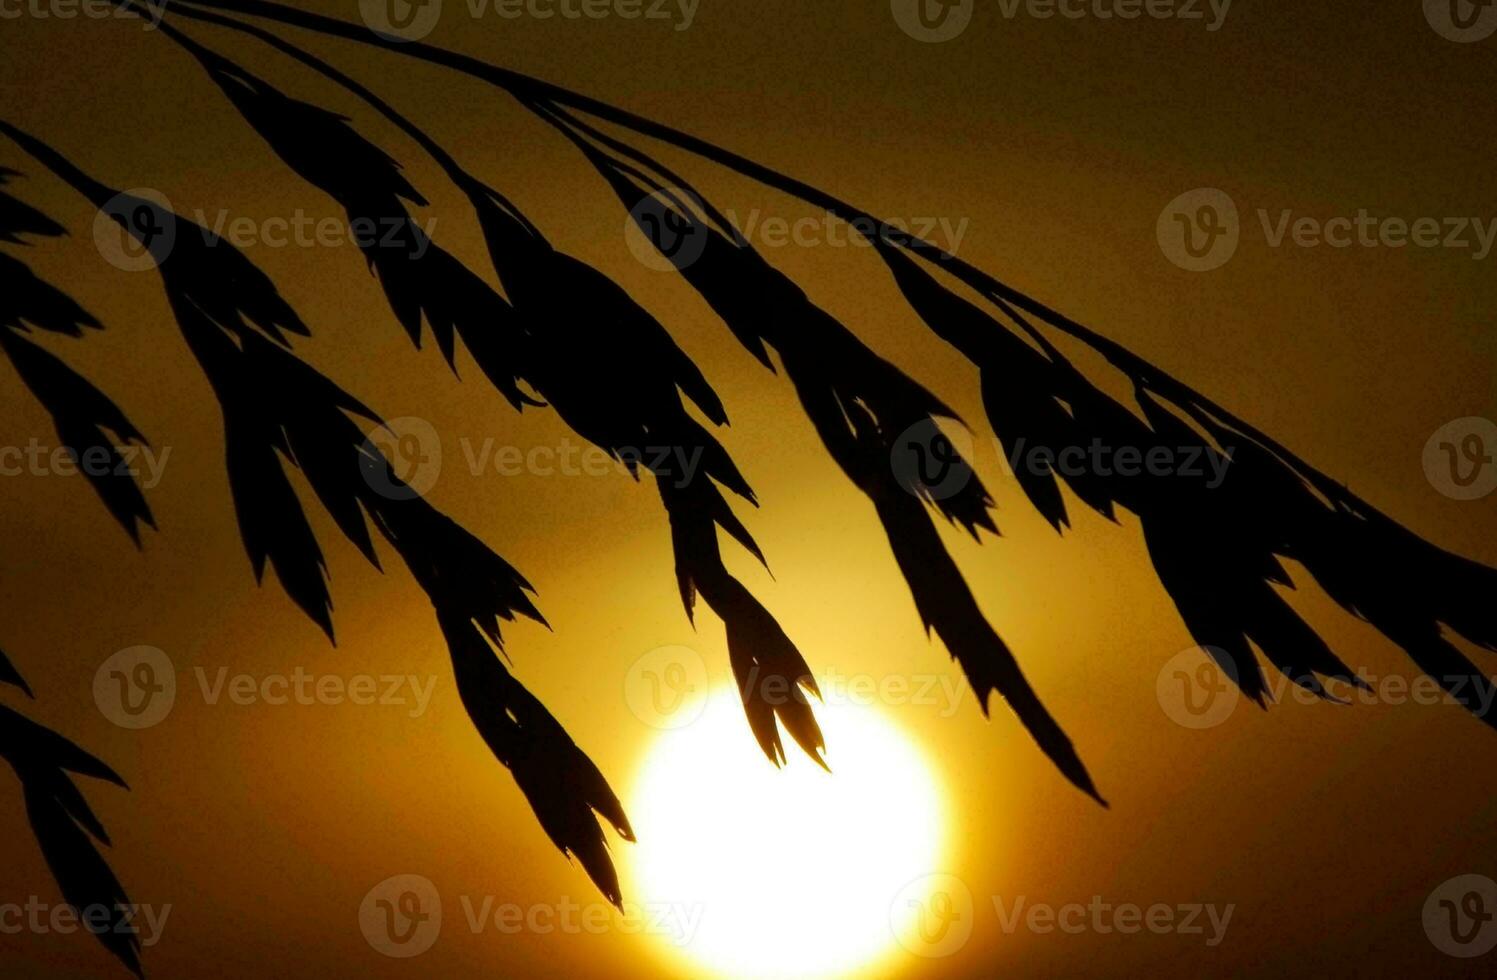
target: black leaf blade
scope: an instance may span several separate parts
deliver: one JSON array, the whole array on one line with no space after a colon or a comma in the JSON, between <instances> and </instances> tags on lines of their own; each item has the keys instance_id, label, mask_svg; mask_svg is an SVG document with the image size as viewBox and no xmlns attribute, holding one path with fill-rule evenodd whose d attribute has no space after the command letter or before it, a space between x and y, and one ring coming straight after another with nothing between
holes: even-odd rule
<instances>
[{"instance_id":1,"label":"black leaf blade","mask_svg":"<svg viewBox=\"0 0 1497 980\"><path fill-rule=\"evenodd\" d=\"M142 491L125 464L120 445L145 444L145 440L119 408L107 396L49 352L0 326L0 350L7 355L26 385L52 417L60 443L73 453L74 460L112 516L140 546L140 525L155 527L154 519Z\"/></svg>"},{"instance_id":2,"label":"black leaf blade","mask_svg":"<svg viewBox=\"0 0 1497 980\"><path fill-rule=\"evenodd\" d=\"M93 842L109 845L108 836L68 773L95 777L125 788L125 783L112 769L70 741L0 705L0 753L21 781L29 823L66 902L77 910L107 909L109 918L104 928L93 930L97 940L138 978L142 976L139 935L128 926L129 897Z\"/></svg>"}]
</instances>

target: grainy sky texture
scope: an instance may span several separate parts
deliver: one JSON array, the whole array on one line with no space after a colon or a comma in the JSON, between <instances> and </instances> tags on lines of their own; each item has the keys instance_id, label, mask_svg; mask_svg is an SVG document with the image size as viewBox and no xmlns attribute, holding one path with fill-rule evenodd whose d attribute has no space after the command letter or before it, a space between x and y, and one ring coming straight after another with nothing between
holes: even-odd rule
<instances>
[{"instance_id":1,"label":"grainy sky texture","mask_svg":"<svg viewBox=\"0 0 1497 980\"><path fill-rule=\"evenodd\" d=\"M1459 44L1431 28L1420 3L1240 2L1202 20L1041 17L998 0L981 0L959 37L927 44L903 30L887 3L708 0L663 19L472 16L464 0L449 0L428 40L562 84L714 141L890 218L922 225L962 257L1136 350L1217 399L1436 544L1497 565L1497 498L1452 500L1425 474L1425 442L1451 420L1497 413L1497 257L1470 247L1312 246L1271 239L1283 218L1497 218L1488 97L1497 78L1497 39ZM598 900L583 874L558 855L463 713L427 600L391 553L380 575L310 506L330 566L339 644L334 649L271 581L256 587L232 517L217 405L172 322L155 275L119 272L94 249L92 207L3 141L0 163L28 174L10 188L71 230L23 255L106 325L85 340L42 339L119 402L167 461L149 498L160 525L137 553L79 477L0 477L0 641L39 694L34 714L115 765L133 788L84 787L114 839L109 857L135 900L173 908L145 967L154 977L701 976L649 935L472 932L457 896L529 904ZM804 205L674 151L661 151L750 232L764 254L877 350L938 392L972 424L977 468L997 499L1002 538L945 535L977 597L1079 749L1112 808L1101 809L1062 780L1000 703L988 722L964 688L958 705L884 704L944 789L945 865L975 897L974 930L962 949L937 961L893 949L864 972L889 978L1282 975L1488 975L1490 961L1447 958L1427 938L1420 913L1433 888L1457 874L1495 873L1497 735L1453 705L1240 705L1221 725L1196 731L1172 721L1155 688L1162 668L1193 643L1151 569L1133 516L1114 526L1073 505L1075 529L1059 539L1022 497L985 422L973 369L920 324L875 256ZM665 519L653 489L621 475L500 474L486 452L581 446L552 411L513 412L464 359L456 380L431 345L415 353L353 246L273 247L247 248L314 331L299 353L388 417L420 417L439 434L444 465L428 496L528 576L553 630L523 623L505 631L515 669L627 797L658 733L630 709L631 665L657 647L689 646L719 683L729 679L721 621L702 608L695 631L679 608ZM757 365L688 286L633 257L617 200L566 140L485 84L369 47L289 32L420 121L464 165L512 197L554 242L610 274L662 320L719 391L734 423L722 436L763 505L740 509L775 573L729 558L822 675L960 679L942 646L926 637L871 508L825 455L786 381ZM1 4L0 109L113 187L158 189L182 213L255 219L339 216L333 200L291 174L181 49L132 21L47 17ZM184 29L295 95L340 112L408 168L440 244L483 269L483 243L463 201L419 147L356 99L251 39L182 21ZM992 900L1236 905L1219 946L1197 936L1003 930ZM436 685L418 718L408 706L207 704L196 672L415 675ZM372 885L405 872L435 881L448 902L441 941L413 961L380 956L359 930L358 907ZM119 728L94 707L94 672L113 652L144 644L168 653L180 686L171 716L142 732ZM1203 186L1230 195L1241 218L1238 251L1218 269L1194 273L1172 262L1156 231L1166 204ZM1291 598L1350 665L1380 679L1417 676L1406 657L1307 583ZM58 899L9 777L0 780L0 903ZM7 976L124 976L85 937L0 933ZM48 417L0 367L0 446L53 439ZM799 243L783 241L773 220L816 219ZM629 844L614 842L627 893L637 877ZM356 2L303 4L358 23ZM786 889L815 889L810 869L790 868Z\"/></svg>"}]
</instances>

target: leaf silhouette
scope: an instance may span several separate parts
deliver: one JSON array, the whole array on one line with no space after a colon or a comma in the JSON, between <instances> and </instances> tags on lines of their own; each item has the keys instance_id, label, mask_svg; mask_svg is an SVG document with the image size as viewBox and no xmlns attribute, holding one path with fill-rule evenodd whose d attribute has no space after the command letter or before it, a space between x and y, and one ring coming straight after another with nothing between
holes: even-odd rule
<instances>
[{"instance_id":1,"label":"leaf silhouette","mask_svg":"<svg viewBox=\"0 0 1497 980\"><path fill-rule=\"evenodd\" d=\"M353 220L392 225L396 249L363 249L397 319L419 347L424 319L450 364L459 336L515 408L534 403L519 382L543 396L575 431L654 478L670 522L678 587L689 616L699 595L723 618L750 725L766 756L781 762L780 724L819 762L822 737L804 694L816 692L804 659L762 604L723 567L719 530L764 559L724 491L755 502L748 480L686 401L716 426L728 415L709 382L644 306L600 271L555 248L508 199L463 171L420 130L331 68L270 34L201 9L234 10L401 53L479 77L512 94L584 152L663 255L672 249L638 209L662 197L677 226L702 239L703 256L679 269L753 356L773 371L772 347L827 451L874 507L925 627L939 634L987 708L993 690L1004 696L1043 750L1076 786L1098 795L1074 748L982 611L939 536L936 513L977 537L995 529L988 491L971 475L949 494L897 473L890 460L907 432L956 416L931 392L875 353L756 252L690 185L629 144L602 133L583 116L670 144L846 219L874 244L913 310L979 369L984 409L1009 454L1090 446L1215 455L1229 464L1219 479L1019 466L1023 493L1058 533L1071 524L1062 484L1105 518L1124 508L1138 515L1152 564L1190 632L1260 705L1269 693L1257 656L1326 700L1328 682L1363 683L1278 591L1293 586L1285 562L1298 562L1337 603L1382 631L1478 716L1477 667L1449 640L1452 633L1497 652L1497 571L1431 545L1185 383L1017 289L823 191L704 141L590 98L428 44L395 42L356 25L262 0L205 0L174 7L174 14L251 32L356 92L417 139L471 200L505 296L433 244L412 220L407 205L425 203L397 164L341 117L291 97L169 28L291 169L332 196ZM341 530L372 561L378 561L367 520L402 557L435 606L466 708L490 749L514 774L549 835L617 903L619 890L596 814L630 837L621 807L594 766L501 663L500 620L540 616L519 573L419 497L371 490L402 487L354 420L378 417L294 356L282 331L307 332L262 273L189 223L190 237L159 262L177 320L224 407L230 474L243 536L258 575L269 561L289 593L332 636L326 564L289 480L300 471ZM38 374L36 347L16 338L28 326L75 334L91 324L85 312L9 259L0 272L19 285L1 335ZM20 136L16 137L120 222L181 220L134 198L120 201ZM1051 342L1061 336L1099 353L1133 388L1131 404L1108 395ZM34 211L0 194L1 241L56 228ZM783 680L795 696L775 705L757 679ZM933 267L977 294L982 306L959 296L929 272ZM667 451L659 460L639 458L647 446ZM86 424L100 428L97 398Z\"/></svg>"},{"instance_id":2,"label":"leaf silhouette","mask_svg":"<svg viewBox=\"0 0 1497 980\"><path fill-rule=\"evenodd\" d=\"M137 932L130 926L129 897L93 843L110 844L110 838L68 773L105 780L123 788L129 788L113 770L69 740L5 707L0 705L0 758L4 758L21 782L29 822L65 901L82 915L96 909L106 910L107 918L99 928L85 924L99 942L136 976L143 976L139 960L140 944Z\"/></svg>"},{"instance_id":3,"label":"leaf silhouette","mask_svg":"<svg viewBox=\"0 0 1497 980\"><path fill-rule=\"evenodd\" d=\"M576 856L593 882L610 902L621 909L622 891L594 812L603 816L626 841L635 837L619 800L595 765L577 746L543 705L515 680L468 621L438 614L452 657L460 698L473 723L496 758L510 770L550 839L565 854Z\"/></svg>"},{"instance_id":4,"label":"leaf silhouette","mask_svg":"<svg viewBox=\"0 0 1497 980\"><path fill-rule=\"evenodd\" d=\"M26 333L32 328L73 337L83 337L83 328L100 329L101 325L73 299L35 275L25 263L6 255L0 255L0 280L5 283L7 296L0 310L0 324Z\"/></svg>"},{"instance_id":5,"label":"leaf silhouette","mask_svg":"<svg viewBox=\"0 0 1497 980\"><path fill-rule=\"evenodd\" d=\"M1217 451L1227 463L1219 486L1170 474L1108 479L1090 471L1064 477L1079 497L1109 518L1115 502L1138 514L1156 572L1195 639L1250 698L1263 705L1269 692L1254 647L1295 683L1330 701L1323 680L1367 687L1271 586L1294 587L1280 558L1298 560L1338 604L1381 630L1460 703L1494 726L1479 696L1481 673L1442 633L1445 625L1486 649L1497 649L1497 619L1488 600L1497 585L1497 571L1424 542L1271 439L1150 364L956 260L924 247L961 280L983 294L1046 353L1041 354L970 303L948 292L884 238L879 249L909 300L933 328L985 371L1001 370L1010 391L1021 394L1012 414L1053 420L1034 441L1053 450L1092 444L1187 452L1196 459ZM1091 345L1134 381L1142 422L1095 387L1046 342L1032 321L1014 307L1021 304L1045 323ZM1032 480L1025 490L1047 519L1056 515ZM1009 414L988 400L995 427L1003 433ZM1062 416L1045 410L1052 404L1067 409Z\"/></svg>"},{"instance_id":6,"label":"leaf silhouette","mask_svg":"<svg viewBox=\"0 0 1497 980\"><path fill-rule=\"evenodd\" d=\"M0 326L0 349L10 360L23 381L51 415L59 439L110 512L139 546L139 525L156 526L143 493L128 470L119 447L123 444L145 444L144 438L111 400L57 357Z\"/></svg>"},{"instance_id":7,"label":"leaf silhouette","mask_svg":"<svg viewBox=\"0 0 1497 980\"><path fill-rule=\"evenodd\" d=\"M12 244L24 244L23 236L37 236L52 237L64 235L65 229L41 212L0 190L0 242ZM0 166L0 187L21 176L20 172Z\"/></svg>"},{"instance_id":8,"label":"leaf silhouette","mask_svg":"<svg viewBox=\"0 0 1497 980\"><path fill-rule=\"evenodd\" d=\"M8 684L16 687L23 691L28 697L34 697L34 693L21 675L8 658L3 650L0 650L0 684Z\"/></svg>"},{"instance_id":9,"label":"leaf silhouette","mask_svg":"<svg viewBox=\"0 0 1497 980\"><path fill-rule=\"evenodd\" d=\"M194 56L249 124L297 175L331 196L344 209L356 243L380 283L394 315L419 349L423 319L429 324L446 361L455 370L455 338L460 336L487 377L515 407L537 403L520 389L513 365L518 364L520 343L512 309L487 283L430 239L403 202L424 206L428 203L403 175L396 161L353 129L347 118L285 95L267 82L164 23L161 30Z\"/></svg>"},{"instance_id":10,"label":"leaf silhouette","mask_svg":"<svg viewBox=\"0 0 1497 980\"><path fill-rule=\"evenodd\" d=\"M183 15L248 33L302 62L365 100L421 144L472 202L498 274L522 326L520 349L509 363L577 432L637 472L642 465L654 475L670 520L679 591L689 617L698 594L725 620L730 658L751 728L765 755L778 766L785 758L776 718L813 759L823 766L824 740L805 693L820 694L806 661L766 608L725 569L717 545L715 528L719 526L763 563L763 554L712 480L754 503L752 490L722 446L683 409L678 392L685 393L714 424L727 424L726 410L704 376L661 325L615 283L587 264L554 249L535 226L505 197L464 171L438 143L376 95L325 62L266 31L198 10L187 10ZM690 460L700 460L703 480L686 470Z\"/></svg>"},{"instance_id":11,"label":"leaf silhouette","mask_svg":"<svg viewBox=\"0 0 1497 980\"><path fill-rule=\"evenodd\" d=\"M593 813L602 814L628 840L633 836L615 795L557 722L512 679L499 681L493 667L479 662L476 644L486 638L500 646L499 622L522 615L544 622L529 597L530 584L482 543L403 485L350 416L379 421L375 413L294 355L283 333L309 333L266 276L246 256L190 221L142 198L120 194L93 180L44 143L1 121L0 130L117 220L133 236L141 227L178 229L171 247L153 253L179 328L213 388L224 416L229 475L244 541L258 572L267 556L288 594L332 638L331 603L322 553L286 475L285 462L301 470L319 500L353 544L377 565L364 515L399 554L432 602L464 686L464 705L501 762L520 765L515 774L548 834L567 853L576 855L599 888L616 904L620 901L617 881ZM513 710L522 720L518 735L486 712ZM141 207L151 209L150 222L133 221ZM542 774L542 760L558 767Z\"/></svg>"},{"instance_id":12,"label":"leaf silhouette","mask_svg":"<svg viewBox=\"0 0 1497 980\"><path fill-rule=\"evenodd\" d=\"M56 356L19 335L33 328L73 337L82 337L84 327L99 329L101 324L68 296L35 275L26 264L5 254L0 256L0 351L7 356L25 385L51 415L58 438L109 511L139 546L141 525L155 527L151 511L121 452L121 444L146 444L146 440L114 402ZM22 236L57 236L63 230L48 218L6 194L0 192L0 241L24 244ZM17 172L0 167L0 185Z\"/></svg>"},{"instance_id":13,"label":"leaf silhouette","mask_svg":"<svg viewBox=\"0 0 1497 980\"><path fill-rule=\"evenodd\" d=\"M640 153L604 137L553 106L536 107L569 134L613 188L643 234L668 258L673 250L665 237L668 225L699 244L700 255L677 266L683 278L699 292L747 349L758 357L766 345L778 351L804 409L830 455L873 504L926 629L937 633L960 665L986 713L992 691L1003 696L1042 749L1072 783L1101 802L1094 783L1070 741L1026 679L1006 644L986 620L925 510L926 504L976 537L979 528L997 531L988 512L992 500L967 463L965 477L949 492L933 493L924 484L900 479L892 464L898 438L909 430L927 427L934 432L936 416L957 418L939 399L862 344L851 331L811 302L804 291L768 263L725 222L712 227L695 212L717 213L688 185L689 203L670 191L664 180L684 184ZM659 179L606 153L587 141L588 135L662 175ZM642 220L651 209L669 208L671 221Z\"/></svg>"},{"instance_id":14,"label":"leaf silhouette","mask_svg":"<svg viewBox=\"0 0 1497 980\"><path fill-rule=\"evenodd\" d=\"M688 615L698 594L724 620L731 662L751 729L767 758L779 765L785 758L776 718L810 757L823 766L824 739L804 692L820 696L808 664L769 612L722 564L715 531L719 526L763 562L763 554L721 493L716 483L753 503L753 492L721 444L687 413L677 392L685 393L714 424L726 424L726 412L710 385L661 324L600 271L551 247L497 195L472 195L497 273L533 337L530 383L577 433L634 467L644 465L654 476L670 521L679 590ZM690 472L688 460L700 460L700 470Z\"/></svg>"}]
</instances>

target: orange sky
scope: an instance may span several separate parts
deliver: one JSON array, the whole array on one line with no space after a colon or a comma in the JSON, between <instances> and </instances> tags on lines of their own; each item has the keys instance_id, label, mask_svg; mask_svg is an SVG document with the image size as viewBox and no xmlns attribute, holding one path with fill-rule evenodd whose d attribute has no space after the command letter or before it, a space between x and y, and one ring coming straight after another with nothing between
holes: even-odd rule
<instances>
[{"instance_id":1,"label":"orange sky","mask_svg":"<svg viewBox=\"0 0 1497 980\"><path fill-rule=\"evenodd\" d=\"M1486 130L1472 105L1492 84L1494 42L1457 46L1429 30L1417 4L1235 6L1220 32L1189 23L1005 20L993 4L955 41L920 45L901 32L884 7L703 0L688 31L649 21L444 19L429 40L507 64L704 136L894 219L938 218L965 229L958 253L1182 376L1437 544L1497 565L1497 509L1439 494L1420 465L1426 439L1450 419L1494 413L1493 259L1447 250L1269 247L1255 214L1497 217ZM678 967L644 936L477 935L456 927L414 962L380 957L357 930L358 903L376 881L414 871L452 895L532 903L596 899L584 876L556 853L460 708L428 602L391 554L379 575L309 506L332 572L339 646L332 649L273 582L256 589L232 519L216 404L174 327L155 275L119 273L93 251L91 207L4 145L0 162L30 174L16 190L73 231L22 256L105 322L103 334L42 341L110 394L169 459L149 497L160 526L138 554L78 478L0 478L0 641L38 692L35 714L113 764L133 788L84 787L116 842L109 857L136 902L173 905L164 940L144 957L151 976L305 976L656 976ZM977 396L975 371L922 328L870 251L823 244L762 250L877 350L928 384L974 424L978 468L996 498L1003 539L947 540L987 612L1075 742L1112 809L1105 812L1066 784L999 705L987 723L964 690L960 710L890 705L950 793L952 867L983 912L965 949L939 962L896 955L887 976L1088 976L1368 972L1479 975L1481 966L1444 957L1425 938L1419 912L1432 887L1459 873L1492 873L1497 820L1486 778L1497 763L1497 737L1453 706L1242 707L1222 726L1197 733L1171 722L1154 693L1160 668L1192 642L1149 568L1134 518L1116 528L1084 512L1059 540L1006 477ZM440 433L446 462L429 498L531 578L554 633L528 623L505 630L515 668L623 793L655 735L625 698L630 666L658 646L688 645L726 679L722 625L704 608L695 632L679 609L664 518L653 490L622 477L473 474L464 457L488 440L525 450L581 442L548 410L515 415L465 361L460 384L431 349L413 353L354 248L250 248L314 332L297 352L388 417L420 416ZM747 519L775 578L734 557L732 567L777 616L818 674L959 678L942 648L927 641L871 509L824 454L787 384L755 363L685 284L632 258L616 199L569 145L492 88L347 44L310 44L420 120L461 162L512 196L555 242L609 273L666 323L720 392L734 423L721 437L761 499ZM256 217L338 214L332 201L290 174L179 49L128 23L20 19L3 24L2 112L114 186L158 188L180 210ZM483 247L464 206L419 149L352 98L248 41L194 28L194 34L297 95L341 111L407 166L443 246L479 266ZM1172 936L1006 934L986 907L1019 894L1034 902L1235 903L1235 920L1218 948ZM233 673L413 674L436 683L419 719L397 706L208 705L196 691L196 668ZM114 727L89 698L95 670L112 652L141 644L167 651L187 689L166 722L139 733ZM1226 190L1246 217L1239 254L1214 273L1183 272L1160 254L1154 225L1165 202L1202 185ZM23 975L123 976L102 950L79 937L0 935L0 952ZM1308 587L1293 600L1354 668L1413 677L1405 656ZM0 780L1 903L56 893L6 780ZM673 156L723 209L796 219L813 211L714 169ZM53 438L44 411L9 378L0 388L1 445ZM354 20L355 3L317 5Z\"/></svg>"}]
</instances>

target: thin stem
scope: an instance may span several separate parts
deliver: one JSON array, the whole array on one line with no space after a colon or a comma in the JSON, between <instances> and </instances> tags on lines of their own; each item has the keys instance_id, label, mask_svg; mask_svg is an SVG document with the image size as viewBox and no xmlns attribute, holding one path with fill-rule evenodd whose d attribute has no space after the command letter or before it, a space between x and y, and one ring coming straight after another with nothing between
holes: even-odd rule
<instances>
[{"instance_id":1,"label":"thin stem","mask_svg":"<svg viewBox=\"0 0 1497 980\"><path fill-rule=\"evenodd\" d=\"M229 10L379 48L446 67L489 82L526 101L549 100L675 146L734 171L768 187L796 197L847 222L875 226L881 239L936 263L976 291L1037 318L1090 347L1135 382L1183 405L1196 405L1276 455L1329 498L1369 510L1374 509L1262 431L1127 348L964 261L939 246L894 227L828 192L688 133L568 89L483 60L418 41L393 40L366 27L266 0L179 0L178 13L184 6Z\"/></svg>"}]
</instances>

